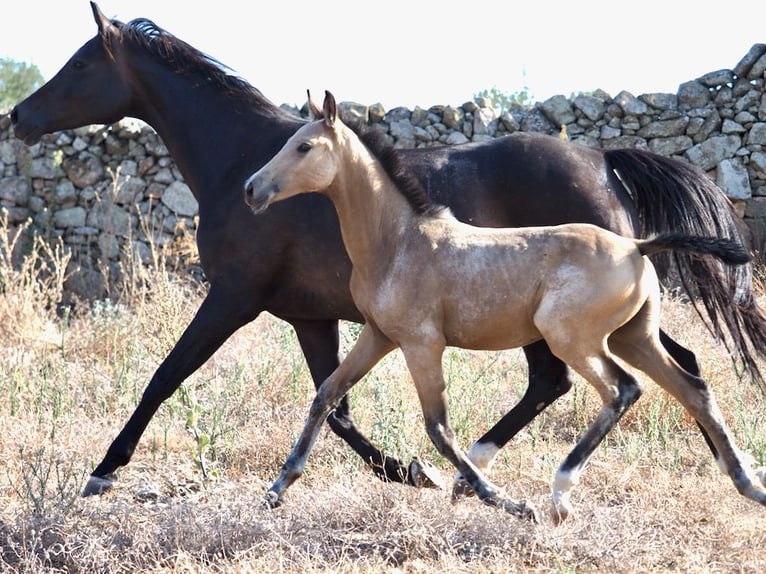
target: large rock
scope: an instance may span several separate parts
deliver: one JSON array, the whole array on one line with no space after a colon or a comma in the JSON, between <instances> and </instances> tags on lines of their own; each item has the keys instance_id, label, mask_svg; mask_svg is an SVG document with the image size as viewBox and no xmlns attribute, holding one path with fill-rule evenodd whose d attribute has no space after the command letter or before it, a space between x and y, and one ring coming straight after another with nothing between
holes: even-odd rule
<instances>
[{"instance_id":1,"label":"large rock","mask_svg":"<svg viewBox=\"0 0 766 574\"><path fill-rule=\"evenodd\" d=\"M178 215L192 217L198 213L198 203L187 184L177 181L168 186L163 193L161 200L164 205L173 212Z\"/></svg>"}]
</instances>

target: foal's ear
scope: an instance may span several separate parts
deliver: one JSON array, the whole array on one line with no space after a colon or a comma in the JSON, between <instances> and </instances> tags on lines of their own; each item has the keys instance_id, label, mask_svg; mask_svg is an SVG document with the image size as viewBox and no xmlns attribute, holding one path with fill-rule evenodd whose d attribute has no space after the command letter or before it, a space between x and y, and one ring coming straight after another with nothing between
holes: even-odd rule
<instances>
[{"instance_id":1,"label":"foal's ear","mask_svg":"<svg viewBox=\"0 0 766 574\"><path fill-rule=\"evenodd\" d=\"M316 103L311 96L310 90L307 89L307 101L309 113L310 120L317 120L323 118L323 112Z\"/></svg>"},{"instance_id":2,"label":"foal's ear","mask_svg":"<svg viewBox=\"0 0 766 574\"><path fill-rule=\"evenodd\" d=\"M325 90L325 96L323 110L325 121L328 127L333 127L337 119L337 108L335 99L331 92Z\"/></svg>"}]
</instances>

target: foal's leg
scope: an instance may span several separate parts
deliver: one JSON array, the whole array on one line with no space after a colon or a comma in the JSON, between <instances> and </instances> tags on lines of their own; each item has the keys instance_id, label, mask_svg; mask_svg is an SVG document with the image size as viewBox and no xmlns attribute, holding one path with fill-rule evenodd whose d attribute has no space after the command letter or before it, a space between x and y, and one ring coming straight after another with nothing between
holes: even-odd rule
<instances>
[{"instance_id":1,"label":"foal's leg","mask_svg":"<svg viewBox=\"0 0 766 574\"><path fill-rule=\"evenodd\" d=\"M612 335L614 342L610 338L610 345L622 359L644 372L681 403L705 431L713 445L719 467L728 475L740 494L766 506L766 490L763 483L763 470L754 470L751 466L751 457L742 453L734 443L711 389L704 380L681 369L653 338L642 340L631 331L632 324L628 324L625 328Z\"/></svg>"},{"instance_id":2,"label":"foal's leg","mask_svg":"<svg viewBox=\"0 0 766 574\"><path fill-rule=\"evenodd\" d=\"M421 338L415 345L402 345L402 350L409 370L415 384L423 412L427 433L438 451L453 464L482 501L489 505L499 507L516 516L537 521L534 509L525 502L501 497L499 488L491 483L460 449L448 420L446 389L442 372L441 359L445 346L443 342L433 343L423 342Z\"/></svg>"},{"instance_id":3,"label":"foal's leg","mask_svg":"<svg viewBox=\"0 0 766 574\"><path fill-rule=\"evenodd\" d=\"M701 370L697 361L695 354L681 345L662 330L659 331L660 342L669 355L687 372L696 377L701 377ZM715 446L704 428L699 422L695 421L708 447L711 451L715 459L718 460L719 456Z\"/></svg>"},{"instance_id":4,"label":"foal's leg","mask_svg":"<svg viewBox=\"0 0 766 574\"><path fill-rule=\"evenodd\" d=\"M499 451L523 428L552 403L571 389L572 383L569 370L565 363L553 355L545 340L523 347L529 367L529 384L526 392L518 404L470 447L467 454L468 458L483 472L488 473ZM681 345L661 330L660 341L669 354L689 373L699 376L700 370L695 354ZM473 494L469 485L458 472L453 485L453 500ZM704 428L697 423L705 441L717 461L718 453ZM762 470L765 479L766 481L766 470Z\"/></svg>"},{"instance_id":5,"label":"foal's leg","mask_svg":"<svg viewBox=\"0 0 766 574\"><path fill-rule=\"evenodd\" d=\"M374 445L370 441L356 426L350 411L348 398L345 394L328 416L327 421L332 431L346 442L370 467L376 476L385 481L405 483L417 487L436 487L435 480L440 483L435 474L436 470L416 460L411 461L409 465L405 465L396 458L388 455ZM292 323L316 387L323 383L339 365L338 354L339 342L338 321L293 321Z\"/></svg>"},{"instance_id":6,"label":"foal's leg","mask_svg":"<svg viewBox=\"0 0 766 574\"><path fill-rule=\"evenodd\" d=\"M660 330L660 342L669 355L679 364L681 368L694 377L701 380L701 370L697 362L696 357L693 352L687 349L671 338L664 331ZM708 433L699 421L695 420L706 444L712 453L715 460L722 472L729 474L715 446ZM766 485L766 467L761 467L755 468L756 463L752 456L745 454L748 459L747 465L753 468L761 483Z\"/></svg>"},{"instance_id":7,"label":"foal's leg","mask_svg":"<svg viewBox=\"0 0 766 574\"><path fill-rule=\"evenodd\" d=\"M307 459L324 421L330 411L342 398L381 358L394 349L396 345L367 323L363 329L357 341L347 356L340 365L319 387L300 437L283 466L278 478L266 494L266 502L271 508L279 506L283 493L303 472Z\"/></svg>"},{"instance_id":8,"label":"foal's leg","mask_svg":"<svg viewBox=\"0 0 766 574\"><path fill-rule=\"evenodd\" d=\"M540 341L524 347L529 369L528 387L521 400L488 431L470 447L467 456L483 473L489 472L498 452L523 428L528 424L548 406L571 389L572 383L569 370L565 363L553 355L545 341ZM454 500L474 494L469 485L459 472L454 481L452 496Z\"/></svg>"},{"instance_id":9,"label":"foal's leg","mask_svg":"<svg viewBox=\"0 0 766 574\"><path fill-rule=\"evenodd\" d=\"M605 350L601 353L578 361L567 361L571 366L596 388L603 401L601 410L593 422L581 437L574 448L560 466L556 473L553 485L551 516L555 523L561 523L571 513L570 490L579 483L579 479L590 457L612 428L616 425L627 410L641 396L641 387L636 379L617 364Z\"/></svg>"}]
</instances>

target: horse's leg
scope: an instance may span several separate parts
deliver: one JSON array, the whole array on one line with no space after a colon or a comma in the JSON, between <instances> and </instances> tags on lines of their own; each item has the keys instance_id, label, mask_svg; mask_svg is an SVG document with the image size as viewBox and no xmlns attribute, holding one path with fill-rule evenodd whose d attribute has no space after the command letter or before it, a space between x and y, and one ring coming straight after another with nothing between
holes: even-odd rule
<instances>
[{"instance_id":1,"label":"horse's leg","mask_svg":"<svg viewBox=\"0 0 766 574\"><path fill-rule=\"evenodd\" d=\"M382 480L407 484L418 487L431 487L436 486L432 480L434 469L426 468L418 461L413 459L407 467L396 458L387 455L373 444L356 426L351 414L347 395L344 395L334 410L330 412L327 421L332 431L346 442L371 468L376 476ZM328 376L339 366L338 353L339 346L338 321L334 320L328 321L291 321L317 389Z\"/></svg>"},{"instance_id":2,"label":"horse's leg","mask_svg":"<svg viewBox=\"0 0 766 574\"><path fill-rule=\"evenodd\" d=\"M454 465L480 499L486 504L499 507L516 516L537 521L534 509L525 502L501 497L500 489L491 483L458 446L454 433L448 421L446 388L443 376L441 360L445 346L442 341L429 343L419 339L413 346L402 345L402 350L409 370L415 384L423 412L427 434L440 454Z\"/></svg>"},{"instance_id":3,"label":"horse's leg","mask_svg":"<svg viewBox=\"0 0 766 574\"><path fill-rule=\"evenodd\" d=\"M578 441L575 447L565 459L556 472L552 490L552 500L551 517L557 524L565 520L571 511L571 504L569 498L571 489L579 483L579 479L590 457L612 428L616 425L627 410L641 396L641 388L637 379L625 371L609 356L608 352L604 351L591 356L570 361L567 363L596 388L602 399L602 408L595 419Z\"/></svg>"},{"instance_id":4,"label":"horse's leg","mask_svg":"<svg viewBox=\"0 0 766 574\"><path fill-rule=\"evenodd\" d=\"M378 361L395 348L394 344L368 323L363 329L357 341L347 356L333 373L320 385L313 401L302 433L283 466L278 478L266 494L266 504L272 508L280 505L284 491L302 475L307 459L324 421L330 411L344 396Z\"/></svg>"},{"instance_id":5,"label":"horse's leg","mask_svg":"<svg viewBox=\"0 0 766 574\"><path fill-rule=\"evenodd\" d=\"M712 390L703 379L685 371L675 362L653 338L648 338L637 329L633 321L612 335L610 345L616 354L628 363L644 372L672 396L677 399L705 431L713 445L718 465L730 478L740 494L766 506L766 490L763 483L763 470L752 469L752 457L741 452L731 437L723 416L717 404Z\"/></svg>"},{"instance_id":6,"label":"horse's leg","mask_svg":"<svg viewBox=\"0 0 766 574\"><path fill-rule=\"evenodd\" d=\"M136 446L151 419L163 401L170 397L183 381L195 371L240 327L255 318L259 314L251 308L245 309L241 303L242 299L235 297L213 286L204 300L193 319L169 354L157 369L145 390L133 414L109 447L104 458L91 475L83 491L83 496L100 494L111 488L115 479L114 474L117 468L128 464Z\"/></svg>"},{"instance_id":7,"label":"horse's leg","mask_svg":"<svg viewBox=\"0 0 766 574\"><path fill-rule=\"evenodd\" d=\"M659 332L660 341L663 347L674 360L685 370L689 373L695 376L700 376L701 370L696 359L696 355L690 350L684 347L661 329Z\"/></svg>"},{"instance_id":8,"label":"horse's leg","mask_svg":"<svg viewBox=\"0 0 766 574\"><path fill-rule=\"evenodd\" d=\"M662 330L660 330L660 341L662 345L671 357L687 372L696 377L701 377L701 370L697 361L694 353L681 345ZM711 451L715 459L718 460L719 456L715 446L711 440L705 428L697 421L695 421L708 447Z\"/></svg>"},{"instance_id":9,"label":"horse's leg","mask_svg":"<svg viewBox=\"0 0 766 574\"><path fill-rule=\"evenodd\" d=\"M485 473L489 472L499 451L522 429L547 407L570 390L573 384L566 364L552 354L546 342L542 341L523 347L529 368L529 381L527 391L517 405L471 446L468 452L468 458ZM694 353L685 348L661 331L661 340L670 354L690 372L698 373L699 369ZM469 484L458 473L453 486L453 500L473 494ZM715 450L704 429L700 426L704 438L715 455Z\"/></svg>"},{"instance_id":10,"label":"horse's leg","mask_svg":"<svg viewBox=\"0 0 766 574\"><path fill-rule=\"evenodd\" d=\"M524 347L529 369L527 390L519 402L488 431L471 446L467 454L469 460L483 472L488 473L499 451L523 428L528 424L550 404L570 390L572 383L567 365L552 354L544 340ZM453 486L453 500L473 494L469 484L458 473Z\"/></svg>"}]
</instances>

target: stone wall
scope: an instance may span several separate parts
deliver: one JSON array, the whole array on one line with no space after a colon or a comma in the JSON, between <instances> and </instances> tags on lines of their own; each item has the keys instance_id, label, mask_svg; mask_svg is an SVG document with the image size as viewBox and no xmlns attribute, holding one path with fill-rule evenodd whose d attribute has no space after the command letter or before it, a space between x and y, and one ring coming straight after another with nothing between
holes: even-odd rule
<instances>
[{"instance_id":1,"label":"stone wall","mask_svg":"<svg viewBox=\"0 0 766 574\"><path fill-rule=\"evenodd\" d=\"M715 71L680 85L677 94L658 93L635 96L625 91L612 96L602 91L572 97L555 96L530 108L498 112L484 99L458 106L384 110L380 105L341 104L344 112L356 114L384 130L399 147L451 145L497 137L520 130L540 132L567 137L578 144L605 148L640 147L693 163L707 171L735 204L740 215L757 237L761 237L766 208L766 44L756 44L733 69ZM50 238L61 238L79 263L92 267L105 262L118 262L128 251L151 263L155 247L166 247L193 236L197 204L160 139L151 128L129 119L111 126L92 126L45 136L41 142L30 147L15 139L7 114L0 117L0 202L12 227L28 222L29 228Z\"/></svg>"}]
</instances>

